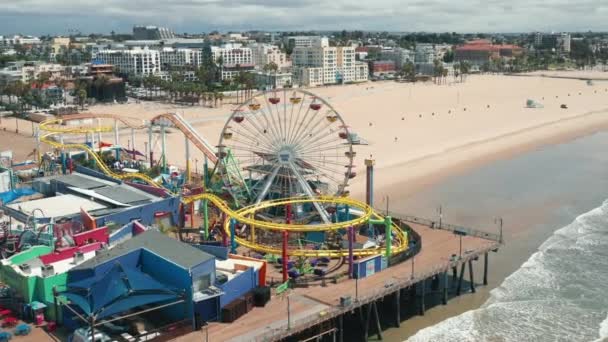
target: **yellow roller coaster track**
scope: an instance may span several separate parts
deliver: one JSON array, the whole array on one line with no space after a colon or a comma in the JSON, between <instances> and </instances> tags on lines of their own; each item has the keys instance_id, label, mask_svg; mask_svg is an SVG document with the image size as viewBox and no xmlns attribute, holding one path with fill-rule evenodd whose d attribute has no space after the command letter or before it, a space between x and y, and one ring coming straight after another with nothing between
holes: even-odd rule
<instances>
[{"instance_id":1,"label":"yellow roller coaster track","mask_svg":"<svg viewBox=\"0 0 608 342\"><path fill-rule=\"evenodd\" d=\"M227 203L218 196L208 193L182 197L183 204L188 204L197 200L208 200L229 217L241 223L252 226L259 230L267 230L296 232L331 231L359 226L366 223L371 219L378 219L382 217L365 203L346 197L338 197L326 196L314 198L308 198L298 197L267 201L237 210L230 208ZM69 134L82 134L102 132L110 132L114 129L108 126L88 127L63 127L62 122L70 120L96 118L106 118L119 120L129 127L140 129L145 128L146 124L140 125L133 124L135 120L107 114L80 114L64 119L52 119L42 122L39 127L42 131L49 132L40 137L40 141L59 149L79 149L84 151L94 159L101 171L110 176L119 179L140 179L153 186L162 187L152 179L144 174L136 173L120 174L114 173L88 145L76 143L63 144L56 140L56 135ZM259 220L251 218L259 210L288 204L293 205L313 202L344 205L361 210L362 214L350 220L336 223L311 225L279 223ZM295 248L288 250L288 255L304 257L348 257L348 250L330 250L326 249L312 250ZM255 251L276 254L281 254L281 249L271 246L257 243L235 236L235 241L239 244ZM407 234L397 225L393 223L393 230L397 235L395 240L399 243L392 248L393 253L398 253L408 249ZM381 254L386 250L381 247L364 249L354 249L353 254L357 256L369 256ZM230 236L230 220L226 220L224 227L225 232ZM166 116L162 114L157 117Z\"/></svg>"},{"instance_id":2,"label":"yellow roller coaster track","mask_svg":"<svg viewBox=\"0 0 608 342\"><path fill-rule=\"evenodd\" d=\"M224 200L212 194L204 193L182 198L183 202L187 204L197 200L207 200L211 202L223 212L240 223L244 223L256 227L254 229L296 232L327 231L345 229L351 226L355 227L368 222L370 218L378 219L382 217L365 203L346 197L334 197L328 196L313 198L288 198L263 202L259 204L246 207L235 211L230 208ZM289 204L293 205L313 202L339 204L362 210L362 214L351 220L335 223L311 225L288 224L257 220L249 217L256 212L262 209ZM289 249L287 254L291 256L314 257L344 257L349 255L347 250L322 250ZM281 249L271 246L260 244L235 236L235 240L238 244L256 251L275 254L281 254ZM408 249L407 235L398 225L393 224L393 230L397 236L398 244L392 248L393 253L398 253ZM386 249L379 247L366 249L354 249L353 254L359 256L369 256L383 253ZM229 219L224 224L224 229L230 237Z\"/></svg>"},{"instance_id":3,"label":"yellow roller coaster track","mask_svg":"<svg viewBox=\"0 0 608 342\"><path fill-rule=\"evenodd\" d=\"M85 127L87 128L77 127L68 128L60 127L64 120L60 119L52 119L41 122L38 129L48 132L40 137L40 141L58 149L79 149L84 151L97 162L96 164L102 172L114 178L121 179L140 179L152 186L162 187L147 175L139 173L131 173L119 174L112 171L98 155L87 144L71 143L65 144L55 139L55 135L60 134L79 134L103 132L108 132L112 130L112 128L104 126L96 127ZM76 119L78 118L70 118L70 120Z\"/></svg>"}]
</instances>

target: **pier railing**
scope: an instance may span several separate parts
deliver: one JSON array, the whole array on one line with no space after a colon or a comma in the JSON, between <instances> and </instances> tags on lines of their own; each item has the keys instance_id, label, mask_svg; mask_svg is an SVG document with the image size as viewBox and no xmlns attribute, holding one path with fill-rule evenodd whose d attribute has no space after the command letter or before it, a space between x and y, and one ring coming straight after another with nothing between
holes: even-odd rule
<instances>
[{"instance_id":1,"label":"pier railing","mask_svg":"<svg viewBox=\"0 0 608 342\"><path fill-rule=\"evenodd\" d=\"M494 241L502 243L502 237L500 232L497 234L466 227L450 224L420 217L393 212L389 211L388 214L395 218L399 219L404 222L414 223L429 227L435 229L440 229L449 231L454 232L461 232L467 235ZM380 209L376 209L380 212L387 212L385 211L380 211Z\"/></svg>"}]
</instances>

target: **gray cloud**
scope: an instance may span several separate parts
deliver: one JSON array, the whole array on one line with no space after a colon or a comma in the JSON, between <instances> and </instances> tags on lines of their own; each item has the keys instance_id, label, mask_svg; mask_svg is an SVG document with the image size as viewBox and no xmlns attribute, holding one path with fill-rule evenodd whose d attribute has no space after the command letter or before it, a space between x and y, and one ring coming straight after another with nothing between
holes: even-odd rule
<instances>
[{"instance_id":1,"label":"gray cloud","mask_svg":"<svg viewBox=\"0 0 608 342\"><path fill-rule=\"evenodd\" d=\"M513 32L541 30L569 31L582 30L605 31L604 19L608 11L608 3L603 0L510 0L464 0L459 2L451 0L415 0L411 1L389 0L360 1L344 0L169 0L161 1L153 0L0 0L0 34L23 33L39 34L44 33L66 34L68 29L78 29L83 32L128 32L133 24L152 24L168 26L178 32L197 32L215 30L263 29L270 30L324 30L357 29L399 31L444 31L475 32L490 31Z\"/></svg>"}]
</instances>

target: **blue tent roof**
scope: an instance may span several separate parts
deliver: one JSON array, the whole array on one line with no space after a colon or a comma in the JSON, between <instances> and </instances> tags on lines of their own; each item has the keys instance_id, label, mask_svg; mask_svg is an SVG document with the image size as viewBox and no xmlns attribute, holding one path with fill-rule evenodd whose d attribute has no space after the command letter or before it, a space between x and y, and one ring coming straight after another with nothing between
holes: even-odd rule
<instances>
[{"instance_id":1,"label":"blue tent roof","mask_svg":"<svg viewBox=\"0 0 608 342\"><path fill-rule=\"evenodd\" d=\"M137 269L124 266L117 262L113 267L104 274L68 284L68 290L62 294L74 304L81 308L86 315L101 319L143 305L181 299L180 293Z\"/></svg>"}]
</instances>

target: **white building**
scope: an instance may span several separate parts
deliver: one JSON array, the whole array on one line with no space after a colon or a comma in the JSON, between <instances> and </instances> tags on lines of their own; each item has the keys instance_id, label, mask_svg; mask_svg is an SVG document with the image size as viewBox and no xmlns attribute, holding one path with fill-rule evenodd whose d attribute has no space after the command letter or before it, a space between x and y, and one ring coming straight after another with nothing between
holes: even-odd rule
<instances>
[{"instance_id":1,"label":"white building","mask_svg":"<svg viewBox=\"0 0 608 342\"><path fill-rule=\"evenodd\" d=\"M284 43L288 46L295 48L302 47L310 47L318 45L329 45L329 41L327 37L315 36L289 36L284 38Z\"/></svg>"},{"instance_id":2,"label":"white building","mask_svg":"<svg viewBox=\"0 0 608 342\"><path fill-rule=\"evenodd\" d=\"M266 89L283 88L292 86L292 73L288 72L276 72L278 73L270 72L263 72L259 71L254 74L257 86L262 89Z\"/></svg>"},{"instance_id":3,"label":"white building","mask_svg":"<svg viewBox=\"0 0 608 342\"><path fill-rule=\"evenodd\" d=\"M291 65L287 59L286 53L282 52L279 47L274 45L266 44L255 43L248 46L252 52L252 58L254 66L258 69L262 69L266 64L273 63L277 65L279 69L285 69L290 67Z\"/></svg>"},{"instance_id":4,"label":"white building","mask_svg":"<svg viewBox=\"0 0 608 342\"><path fill-rule=\"evenodd\" d=\"M102 50L94 54L93 58L106 64L110 64L114 65L117 71L129 74L143 76L153 75L161 72L160 52L156 50L151 50L147 48L142 49L124 50Z\"/></svg>"},{"instance_id":5,"label":"white building","mask_svg":"<svg viewBox=\"0 0 608 342\"><path fill-rule=\"evenodd\" d=\"M557 36L557 46L559 50L565 53L567 53L571 52L571 35L568 33L562 33Z\"/></svg>"},{"instance_id":6,"label":"white building","mask_svg":"<svg viewBox=\"0 0 608 342\"><path fill-rule=\"evenodd\" d=\"M163 69L176 66L181 67L191 66L197 69L202 63L203 58L202 57L203 54L201 49L192 49L180 48L176 49L167 47L160 50L160 62Z\"/></svg>"},{"instance_id":7,"label":"white building","mask_svg":"<svg viewBox=\"0 0 608 342\"><path fill-rule=\"evenodd\" d=\"M59 64L44 63L36 62L14 62L7 67L0 70L0 84L6 84L19 81L26 83L36 80L40 75L42 73L48 73L51 81L52 80L58 79L64 76L65 71L65 67Z\"/></svg>"},{"instance_id":8,"label":"white building","mask_svg":"<svg viewBox=\"0 0 608 342\"><path fill-rule=\"evenodd\" d=\"M297 47L293 50L292 59L294 73L294 77L298 83L307 86L316 86L326 84L331 84L364 81L368 79L358 79L355 64L355 47L330 47L326 38L315 41L315 45L308 47Z\"/></svg>"},{"instance_id":9,"label":"white building","mask_svg":"<svg viewBox=\"0 0 608 342\"><path fill-rule=\"evenodd\" d=\"M16 45L38 45L42 43L38 37L28 36L24 36L16 35L11 37L5 36L0 36L0 49L8 49L12 48Z\"/></svg>"},{"instance_id":10,"label":"white building","mask_svg":"<svg viewBox=\"0 0 608 342\"><path fill-rule=\"evenodd\" d=\"M396 48L391 50L382 50L380 53L380 60L390 60L394 62L396 68L401 68L405 64L409 62L414 63L415 55L414 51L406 49L400 48Z\"/></svg>"},{"instance_id":11,"label":"white building","mask_svg":"<svg viewBox=\"0 0 608 342\"><path fill-rule=\"evenodd\" d=\"M221 47L211 47L212 58L221 68L221 76L222 80L227 79L231 79L236 76L239 72L250 71L254 69L252 49L248 48L244 48L239 44L228 44Z\"/></svg>"},{"instance_id":12,"label":"white building","mask_svg":"<svg viewBox=\"0 0 608 342\"><path fill-rule=\"evenodd\" d=\"M369 68L368 63L364 62L359 62L358 60L355 64L355 77L358 83L359 82L363 82L368 81L369 77Z\"/></svg>"},{"instance_id":13,"label":"white building","mask_svg":"<svg viewBox=\"0 0 608 342\"><path fill-rule=\"evenodd\" d=\"M417 64L427 64L431 63L432 64L437 57L435 47L433 44L417 44L415 51L414 62Z\"/></svg>"}]
</instances>

